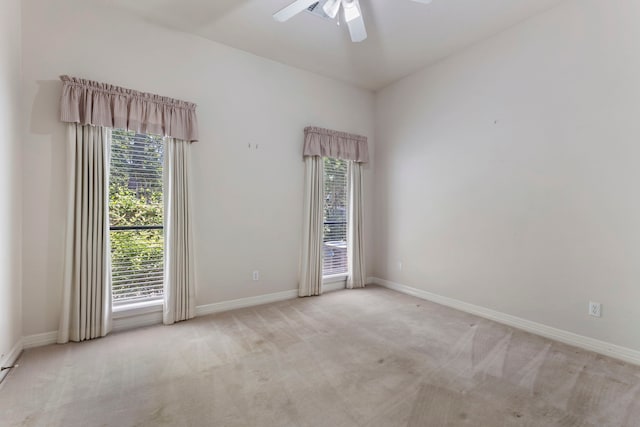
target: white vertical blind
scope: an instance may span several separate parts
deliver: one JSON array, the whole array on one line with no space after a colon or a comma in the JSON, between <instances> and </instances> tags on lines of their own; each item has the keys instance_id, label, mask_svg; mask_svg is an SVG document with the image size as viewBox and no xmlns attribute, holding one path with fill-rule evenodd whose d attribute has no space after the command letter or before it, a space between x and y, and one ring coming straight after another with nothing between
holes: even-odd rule
<instances>
[{"instance_id":1,"label":"white vertical blind","mask_svg":"<svg viewBox=\"0 0 640 427\"><path fill-rule=\"evenodd\" d=\"M110 201L109 205L112 264L112 292L114 305L158 299L163 297L163 265L164 261L163 208L163 141L161 137L121 130L114 130L112 137L110 181Z\"/></svg>"},{"instance_id":2,"label":"white vertical blind","mask_svg":"<svg viewBox=\"0 0 640 427\"><path fill-rule=\"evenodd\" d=\"M347 255L347 234L348 202L347 161L333 158L324 158L324 205L323 250L323 276L329 276L347 274L348 270Z\"/></svg>"}]
</instances>

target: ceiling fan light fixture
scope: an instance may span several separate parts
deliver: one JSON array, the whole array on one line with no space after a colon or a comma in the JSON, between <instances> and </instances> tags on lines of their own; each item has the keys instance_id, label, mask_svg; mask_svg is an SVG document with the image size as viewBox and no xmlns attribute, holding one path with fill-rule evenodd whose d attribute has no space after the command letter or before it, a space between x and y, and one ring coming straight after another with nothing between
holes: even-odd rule
<instances>
[{"instance_id":1,"label":"ceiling fan light fixture","mask_svg":"<svg viewBox=\"0 0 640 427\"><path fill-rule=\"evenodd\" d=\"M342 0L329 0L323 5L323 10L327 16L332 17L330 18L335 19L338 14Z\"/></svg>"},{"instance_id":2,"label":"ceiling fan light fixture","mask_svg":"<svg viewBox=\"0 0 640 427\"><path fill-rule=\"evenodd\" d=\"M361 12L357 0L343 0L342 3L344 14L345 22L350 22L361 17Z\"/></svg>"},{"instance_id":3,"label":"ceiling fan light fixture","mask_svg":"<svg viewBox=\"0 0 640 427\"><path fill-rule=\"evenodd\" d=\"M333 20L339 17L340 9L342 7L344 20L348 27L352 42L360 42L367 39L367 32L360 5L358 0L294 0L293 2L273 15L274 19L280 22L284 22L290 19L294 16L306 10L316 15ZM410 0L414 2L426 4L431 3L432 0ZM338 18L338 26L340 22Z\"/></svg>"}]
</instances>

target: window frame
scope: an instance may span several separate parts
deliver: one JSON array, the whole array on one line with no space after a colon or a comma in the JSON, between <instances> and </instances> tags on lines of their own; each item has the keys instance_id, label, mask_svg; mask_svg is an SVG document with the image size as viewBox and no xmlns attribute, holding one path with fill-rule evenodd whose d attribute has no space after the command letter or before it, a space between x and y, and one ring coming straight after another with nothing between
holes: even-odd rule
<instances>
[{"instance_id":1,"label":"window frame","mask_svg":"<svg viewBox=\"0 0 640 427\"><path fill-rule=\"evenodd\" d=\"M164 151L165 137L158 135L140 132L136 132L123 129L112 129L110 152L109 187L109 206L111 209L111 180L113 169L113 146L114 139L113 132L127 132L132 133L134 138L138 135L143 135L149 138L155 138L157 142L161 142L163 147L162 155L159 160L161 173L159 179L162 197L162 224L120 225L112 225L110 219L108 231L110 234L110 254L113 254L113 245L112 232L156 230L162 230L162 242L161 251L162 255L161 286L161 294L144 298L134 298L119 300L114 299L113 287L114 265L112 261L110 264L110 272L111 300L112 312L114 319L121 319L126 317L154 313L161 311L164 299L164 260L166 245L165 245L164 216ZM132 269L134 275L137 273Z\"/></svg>"},{"instance_id":2,"label":"window frame","mask_svg":"<svg viewBox=\"0 0 640 427\"><path fill-rule=\"evenodd\" d=\"M344 196L345 200L344 205L344 217L345 239L344 241L346 246L345 251L345 265L346 271L338 273L325 275L324 268L325 270L325 225L328 223L335 223L335 221L327 221L324 205L323 207L323 213L322 258L322 282L323 288L332 287L337 287L340 283L345 285L349 274L348 271L349 259L348 261L349 243L348 235L349 225L349 169L350 165L348 160L340 159L329 157L323 157L323 204L327 197L326 190L327 185L326 183L327 175L324 161L327 159L334 161L339 160L345 163L344 180Z\"/></svg>"}]
</instances>

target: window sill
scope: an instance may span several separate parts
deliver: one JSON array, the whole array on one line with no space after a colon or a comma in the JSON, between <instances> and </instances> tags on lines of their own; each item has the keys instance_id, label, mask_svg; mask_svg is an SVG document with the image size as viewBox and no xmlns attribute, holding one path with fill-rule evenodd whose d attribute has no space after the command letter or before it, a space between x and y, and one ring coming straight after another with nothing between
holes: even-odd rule
<instances>
[{"instance_id":1,"label":"window sill","mask_svg":"<svg viewBox=\"0 0 640 427\"><path fill-rule=\"evenodd\" d=\"M113 306L112 311L114 319L129 317L152 313L162 312L163 306L163 299L157 299L148 301L131 303Z\"/></svg>"},{"instance_id":2,"label":"window sill","mask_svg":"<svg viewBox=\"0 0 640 427\"><path fill-rule=\"evenodd\" d=\"M337 274L339 275L324 276L322 280L323 284L327 284L339 282L343 281L346 282L348 275L349 274Z\"/></svg>"},{"instance_id":3,"label":"window sill","mask_svg":"<svg viewBox=\"0 0 640 427\"><path fill-rule=\"evenodd\" d=\"M324 276L322 282L322 287L323 291L332 291L344 289L346 288L346 283L348 275L346 274L338 274L340 275Z\"/></svg>"}]
</instances>

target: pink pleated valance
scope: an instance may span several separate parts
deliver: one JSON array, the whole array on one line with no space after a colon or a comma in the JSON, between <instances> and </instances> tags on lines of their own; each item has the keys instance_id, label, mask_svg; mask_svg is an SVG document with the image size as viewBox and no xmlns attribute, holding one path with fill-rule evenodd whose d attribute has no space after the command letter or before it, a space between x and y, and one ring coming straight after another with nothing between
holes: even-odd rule
<instances>
[{"instance_id":1,"label":"pink pleated valance","mask_svg":"<svg viewBox=\"0 0 640 427\"><path fill-rule=\"evenodd\" d=\"M61 76L63 87L61 102L61 121L66 122L125 129L141 133L158 134L188 141L198 141L198 130L195 104L153 94L141 92L108 84L66 76Z\"/></svg>"},{"instance_id":2,"label":"pink pleated valance","mask_svg":"<svg viewBox=\"0 0 640 427\"><path fill-rule=\"evenodd\" d=\"M367 137L326 129L314 127L307 127L305 130L305 140L303 154L305 156L312 156L329 157L350 160L360 163L367 163L369 160L369 155Z\"/></svg>"}]
</instances>

